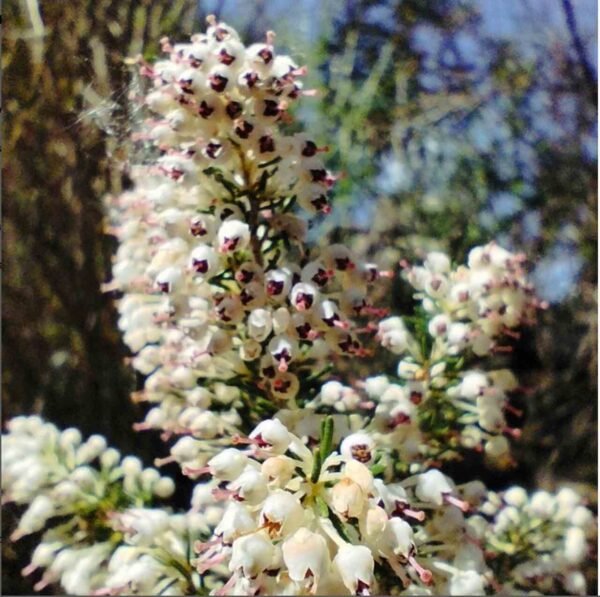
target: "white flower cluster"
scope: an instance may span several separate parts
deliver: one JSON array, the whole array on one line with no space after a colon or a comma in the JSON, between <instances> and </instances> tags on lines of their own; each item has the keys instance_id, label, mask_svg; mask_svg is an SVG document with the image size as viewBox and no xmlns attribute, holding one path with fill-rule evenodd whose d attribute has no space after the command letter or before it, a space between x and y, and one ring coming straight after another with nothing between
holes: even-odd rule
<instances>
[{"instance_id":1,"label":"white flower cluster","mask_svg":"<svg viewBox=\"0 0 600 597\"><path fill-rule=\"evenodd\" d=\"M197 572L190 566L190 546L208 531L203 516L197 513L169 514L165 511L145 508L135 508L119 513L112 513L107 523L115 531L106 541L96 538L94 542L72 541L72 534L60 527L52 528L46 532L42 541L33 552L31 562L23 571L23 575L32 575L39 570L44 570L40 580L34 586L37 591L52 583L59 583L68 594L87 595L183 595L196 591L202 584Z\"/></svg>"},{"instance_id":2,"label":"white flower cluster","mask_svg":"<svg viewBox=\"0 0 600 597\"><path fill-rule=\"evenodd\" d=\"M428 319L427 331L434 344L429 355L414 354L408 338L401 347L401 333L382 333L382 343L398 355L408 351L415 359L419 357L437 361L441 356L462 354L469 348L476 356L486 356L499 348L498 341L521 325L533 322L539 303L523 268L524 256L513 254L493 242L486 245L473 248L468 254L467 265L452 269L449 257L441 252L428 253L423 266L408 267L405 272L406 278L416 291L415 298L421 302L421 306Z\"/></svg>"},{"instance_id":3,"label":"white flower cluster","mask_svg":"<svg viewBox=\"0 0 600 597\"><path fill-rule=\"evenodd\" d=\"M50 516L63 516L73 512L84 503L93 503L110 492L109 486L119 484L132 503L141 504L155 497L168 499L173 493L175 488L172 479L160 475L156 469L143 467L138 457L128 456L123 459L116 449L107 447L106 441L102 436L94 435L83 441L81 434L77 429L71 428L60 431L53 425L36 416L12 418L7 424L8 434L2 434L1 472L3 501L21 504L31 503L30 510L22 519L16 534L23 535L40 530Z\"/></svg>"},{"instance_id":4,"label":"white flower cluster","mask_svg":"<svg viewBox=\"0 0 600 597\"><path fill-rule=\"evenodd\" d=\"M322 150L304 134L285 135L280 124L289 120L287 106L303 93L298 77L304 72L288 57L275 54L272 33L265 42L245 47L232 28L211 19L207 33L194 35L189 44L162 43L168 59L141 68L153 85L143 100L154 115L137 136L138 142L157 154L153 162L132 167L135 189L109 201L110 230L120 241L113 269L114 280L106 288L123 290L119 324L127 344L135 354L132 365L146 377L145 387L136 397L157 404L138 428L153 428L206 440L230 436L240 424L239 409L245 406L254 409L261 400L267 414L294 403L302 378L318 376L336 355L365 356L358 334L374 330L356 325L355 318L378 313L367 303L367 286L382 274L373 264L359 262L344 245L333 244L318 254L305 249L306 221L290 212L297 204L311 213L328 211L328 192L334 181L318 155Z\"/></svg>"},{"instance_id":5,"label":"white flower cluster","mask_svg":"<svg viewBox=\"0 0 600 597\"><path fill-rule=\"evenodd\" d=\"M306 135L285 133L290 104L304 94L299 77L305 72L288 57L275 54L271 32L263 43L244 47L234 29L210 17L208 30L182 45L161 40L167 58L151 65L138 61L151 87L139 98L152 115L134 137L144 162L131 168L134 189L108 201L109 231L120 240L108 289L120 292L119 325L145 386L134 397L152 404L138 430L159 429L163 440L174 438L168 457L156 460L157 465L175 461L195 483L189 511L176 514L153 503L174 493L174 483L134 457L123 458L98 435L84 441L76 429L59 430L36 417L12 419L2 440L2 500L28 506L11 538L44 532L24 575L42 572L35 589L59 582L69 594L356 595L476 595L563 591L585 594L584 565L595 519L573 490L528 495L518 487L496 495L475 480L458 486L436 467L463 448L474 448L499 461L508 460L510 394L518 389L517 379L506 369L488 370L475 360L508 349L500 343L533 318L538 305L520 259L494 244L472 249L466 266L453 268L447 255L430 252L422 267L403 266L418 305L413 316L378 319L385 313L368 303L368 287L379 278L391 276L336 243L316 252L306 247L307 218L294 213L298 205L311 215L329 212L329 191L335 180L318 155L323 151ZM380 344L401 359L395 376L378 375L349 385L325 377L338 357L362 357L371 353L359 337L375 333Z\"/></svg>"},{"instance_id":6,"label":"white flower cluster","mask_svg":"<svg viewBox=\"0 0 600 597\"><path fill-rule=\"evenodd\" d=\"M166 512L142 509L152 500L168 498L173 494L175 487L172 479L160 475L156 469L143 467L139 459L132 456L122 458L117 450L107 447L104 437L94 435L84 441L78 430L70 428L63 431L35 416L14 418L7 423L8 433L2 435L2 504L13 502L27 507L10 539L15 541L26 535L45 531L41 542L33 553L31 564L22 571L28 575L42 568L47 569L35 586L38 591L50 583L60 582L71 594L86 594L108 582L106 563L123 539L121 532L135 528L132 517L138 518L141 524L138 530L147 529L151 519L145 514L154 512L162 520L169 518ZM126 524L115 524L119 517L117 511L129 506L135 507L124 520ZM202 517L201 531L205 533L210 530Z\"/></svg>"},{"instance_id":7,"label":"white flower cluster","mask_svg":"<svg viewBox=\"0 0 600 597\"><path fill-rule=\"evenodd\" d=\"M451 454L461 447L484 449L487 456L498 462L510 462L508 436L519 433L507 425L506 411L519 412L509 402L509 394L518 389L518 381L508 369L485 371L478 367L465 369L465 361L511 348L498 345L502 338L516 335L514 328L533 321L539 304L522 268L522 259L491 243L471 250L467 265L452 269L448 255L440 253L429 253L423 266L406 267L405 277L416 291L414 297L419 302L413 317L392 316L379 322L377 335L382 346L399 356L396 382L382 376L367 379L362 385L369 399L377 403L371 427L383 445L399 446L403 458L427 454L426 446L437 439L442 445L438 453ZM446 437L434 436L441 430L445 430Z\"/></svg>"},{"instance_id":8,"label":"white flower cluster","mask_svg":"<svg viewBox=\"0 0 600 597\"><path fill-rule=\"evenodd\" d=\"M374 476L364 463L369 461L368 447L359 450L343 441L340 452L327 453L327 430L318 450L312 452L278 420L262 421L243 443L250 445L247 450L226 449L210 460L205 468L193 471L197 475L209 473L213 481L199 486L205 495L211 487L215 500L227 500L228 505L210 540L198 544L196 566L199 572L220 571L225 577L224 585L212 592L217 595L262 594L372 594L402 585L407 595L419 590L425 594L464 594L464 587L483 592L491 580L491 574L484 562L483 552L477 547L478 535L471 535L464 514L485 496L485 488L477 482L458 488L446 476L434 469L388 486ZM453 565L448 564L445 552L455 553ZM382 573L376 576L375 567L380 567Z\"/></svg>"},{"instance_id":9,"label":"white flower cluster","mask_svg":"<svg viewBox=\"0 0 600 597\"><path fill-rule=\"evenodd\" d=\"M503 589L511 594L530 594L534 592L548 594L567 594L587 595L587 583L581 567L590 556L590 547L597 534L597 524L591 511L586 507L580 495L571 488L565 487L554 494L541 490L529 495L520 487L515 486L501 493L490 492L480 508L480 517L491 521L485 540L486 551L490 554L490 565L497 569L507 581Z\"/></svg>"}]
</instances>

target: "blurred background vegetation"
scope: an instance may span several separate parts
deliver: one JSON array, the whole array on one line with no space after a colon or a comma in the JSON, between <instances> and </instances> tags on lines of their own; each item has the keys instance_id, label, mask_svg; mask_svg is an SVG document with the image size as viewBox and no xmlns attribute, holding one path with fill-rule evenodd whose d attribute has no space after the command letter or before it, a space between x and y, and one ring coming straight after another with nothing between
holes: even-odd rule
<instances>
[{"instance_id":1,"label":"blurred background vegetation","mask_svg":"<svg viewBox=\"0 0 600 597\"><path fill-rule=\"evenodd\" d=\"M496 488L514 481L551 489L560 483L575 483L595 502L597 463L597 58L596 1L587 0L253 0L7 0L3 14L8 23L3 40L4 143L3 418L36 411L57 424L103 434L120 449L137 453L149 463L161 443L148 436L133 435L130 426L142 416L128 398L136 383L117 330L113 300L99 289L109 278L113 241L102 233L102 197L126 185L129 73L122 60L135 54L156 55L161 35L182 39L203 28L206 15L212 12L238 29L246 42L262 39L266 30L277 30L277 46L310 67L309 84L321 92L316 100L306 99L296 115L320 142L332 148L329 165L341 175L333 214L315 227L315 237L351 242L357 251L393 268L400 258L415 260L432 248L447 249L459 263L472 245L494 239L508 248L526 252L539 292L549 305L536 328L525 331L514 352L502 360L516 370L528 392L523 395L524 433L516 448L519 467L507 472L489 471L476 461L469 467ZM13 594L32 591L15 570L27 555L28 545L5 547L4 593ZM396 281L391 293L394 310L406 304L405 288ZM3 516L3 525L11 525L11 514ZM372 373L379 367L361 362Z\"/></svg>"}]
</instances>

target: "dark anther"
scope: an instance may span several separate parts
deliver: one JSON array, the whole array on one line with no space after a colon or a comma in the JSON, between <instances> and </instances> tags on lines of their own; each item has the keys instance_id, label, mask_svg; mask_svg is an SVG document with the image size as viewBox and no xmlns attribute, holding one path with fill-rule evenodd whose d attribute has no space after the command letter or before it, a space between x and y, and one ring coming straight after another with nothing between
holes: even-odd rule
<instances>
[{"instance_id":1,"label":"dark anther","mask_svg":"<svg viewBox=\"0 0 600 597\"><path fill-rule=\"evenodd\" d=\"M317 154L317 147L315 143L314 142L309 140L310 141L306 141L306 143L304 147L301 152L303 156L307 157L311 157Z\"/></svg>"},{"instance_id":2,"label":"dark anther","mask_svg":"<svg viewBox=\"0 0 600 597\"><path fill-rule=\"evenodd\" d=\"M220 92L224 91L225 87L227 86L228 80L227 78L221 75L216 74L211 76L209 80L211 88L216 92Z\"/></svg>"},{"instance_id":3,"label":"dark anther","mask_svg":"<svg viewBox=\"0 0 600 597\"><path fill-rule=\"evenodd\" d=\"M326 179L327 175L327 171L323 169L310 169L310 172L312 177L312 181L315 182L324 182Z\"/></svg>"},{"instance_id":4,"label":"dark anther","mask_svg":"<svg viewBox=\"0 0 600 597\"><path fill-rule=\"evenodd\" d=\"M207 144L206 148L206 152L207 156L215 160L218 155L219 151L222 147L222 145L218 143L212 143L212 142Z\"/></svg>"},{"instance_id":5,"label":"dark anther","mask_svg":"<svg viewBox=\"0 0 600 597\"><path fill-rule=\"evenodd\" d=\"M283 290L285 282L281 281L272 280L267 283L266 289L268 296L275 296L280 294Z\"/></svg>"},{"instance_id":6,"label":"dark anther","mask_svg":"<svg viewBox=\"0 0 600 597\"><path fill-rule=\"evenodd\" d=\"M258 56L263 60L265 64L269 64L273 58L273 53L267 48L263 48L259 53L258 51Z\"/></svg>"},{"instance_id":7,"label":"dark anther","mask_svg":"<svg viewBox=\"0 0 600 597\"><path fill-rule=\"evenodd\" d=\"M246 80L248 87L250 88L254 87L257 82L259 78L257 73L253 71L252 71L245 74L244 77Z\"/></svg>"},{"instance_id":8,"label":"dark anther","mask_svg":"<svg viewBox=\"0 0 600 597\"><path fill-rule=\"evenodd\" d=\"M220 52L219 55L219 61L227 66L232 64L235 60L236 58L230 54L223 48Z\"/></svg>"},{"instance_id":9,"label":"dark anther","mask_svg":"<svg viewBox=\"0 0 600 597\"><path fill-rule=\"evenodd\" d=\"M232 120L238 117L242 114L243 108L240 102L232 101L227 104L226 109L226 113Z\"/></svg>"},{"instance_id":10,"label":"dark anther","mask_svg":"<svg viewBox=\"0 0 600 597\"><path fill-rule=\"evenodd\" d=\"M200 104L200 105L198 109L198 114L202 117L206 119L211 116L214 111L214 108L210 106L203 100Z\"/></svg>"},{"instance_id":11,"label":"dark anther","mask_svg":"<svg viewBox=\"0 0 600 597\"><path fill-rule=\"evenodd\" d=\"M246 121L244 121L234 129L236 134L243 139L247 139L254 128L252 124Z\"/></svg>"},{"instance_id":12,"label":"dark anther","mask_svg":"<svg viewBox=\"0 0 600 597\"><path fill-rule=\"evenodd\" d=\"M275 146L273 138L269 135L264 135L259 140L259 149L261 153L266 153L275 151Z\"/></svg>"},{"instance_id":13,"label":"dark anther","mask_svg":"<svg viewBox=\"0 0 600 597\"><path fill-rule=\"evenodd\" d=\"M280 115L280 110L277 102L273 100L267 100L269 99L263 101L265 106L263 113L264 116L274 117Z\"/></svg>"},{"instance_id":14,"label":"dark anther","mask_svg":"<svg viewBox=\"0 0 600 597\"><path fill-rule=\"evenodd\" d=\"M192 265L194 269L197 273L201 273L203 274L207 272L209 268L207 260L193 260Z\"/></svg>"}]
</instances>

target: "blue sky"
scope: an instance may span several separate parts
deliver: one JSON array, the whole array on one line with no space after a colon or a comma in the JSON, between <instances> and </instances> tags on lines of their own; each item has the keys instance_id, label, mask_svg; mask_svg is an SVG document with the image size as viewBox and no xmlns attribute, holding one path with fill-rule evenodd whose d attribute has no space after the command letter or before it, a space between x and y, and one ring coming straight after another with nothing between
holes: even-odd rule
<instances>
[{"instance_id":1,"label":"blue sky","mask_svg":"<svg viewBox=\"0 0 600 597\"><path fill-rule=\"evenodd\" d=\"M203 0L202 5L205 10L219 13L223 19L239 29L254 25L258 35L264 24L277 30L280 46L290 51L301 63L306 44L327 35L336 14L353 0L264 0L263 22L249 23L253 11L247 9L254 4L247 0ZM544 50L555 40L561 43L571 43L561 0L474 0L474 4L480 13L483 32L491 38L498 40L505 39L517 45L525 56ZM583 261L571 243L565 243L560 240L537 267L534 276L540 295L549 302L560 302L573 292ZM585 47L588 59L597 70L597 25L598 9L596 0L571 0L579 33ZM380 165L386 176L375 177L375 186L380 181L397 185L410 184L408 170L401 164L385 161L385 155ZM539 96L535 125L549 139L559 135L566 122L558 123L547 117L544 97ZM519 207L520 198L506 195L499 196L492 210L483 213L481 223L485 226L486 218L503 218ZM415 44L426 48L435 46L437 32L423 28L414 39ZM486 144L500 129L494 128L493 115L480 126L480 141ZM353 217L362 221L369 219L372 212L372 202L360 200L363 209L354 209ZM482 57L477 58L477 47L471 53L468 46L474 42L465 34L459 41L467 55L472 54L475 62L485 68ZM525 229L535 236L539 229L539 222L534 211L525 216ZM378 20L384 22L391 17L385 10L370 9L364 20ZM587 140L589 158L595 160L597 149L595 137ZM477 144L476 130L473 126L472 142ZM565 105L564 118L569 118L569 106ZM380 188L383 193L394 189Z\"/></svg>"}]
</instances>

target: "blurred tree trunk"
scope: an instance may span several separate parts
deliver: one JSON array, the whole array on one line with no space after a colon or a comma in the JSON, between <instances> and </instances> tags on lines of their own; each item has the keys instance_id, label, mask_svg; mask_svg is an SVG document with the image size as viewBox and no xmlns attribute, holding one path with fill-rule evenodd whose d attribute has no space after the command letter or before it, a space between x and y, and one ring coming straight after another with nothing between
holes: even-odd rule
<instances>
[{"instance_id":1,"label":"blurred tree trunk","mask_svg":"<svg viewBox=\"0 0 600 597\"><path fill-rule=\"evenodd\" d=\"M117 157L125 159L123 150L128 132L128 97L129 74L122 59L145 50L158 52L158 41L163 34L191 34L199 2L192 0L8 0L4 12L9 24L3 39L4 96L5 100L3 178L4 182L3 371L3 415L6 419L21 413L39 412L61 427L76 425L86 434L102 433L120 450L135 452L149 462L151 438L133 435L130 425L142 415L128 397L135 384L132 372L124 362L127 352L121 341L112 297L100 291L101 283L109 280L114 242L103 233L103 195L120 191L122 183ZM32 549L27 541L4 547L3 589L6 594L31 594L31 584L18 573ZM11 525L10 514L2 520Z\"/></svg>"}]
</instances>

